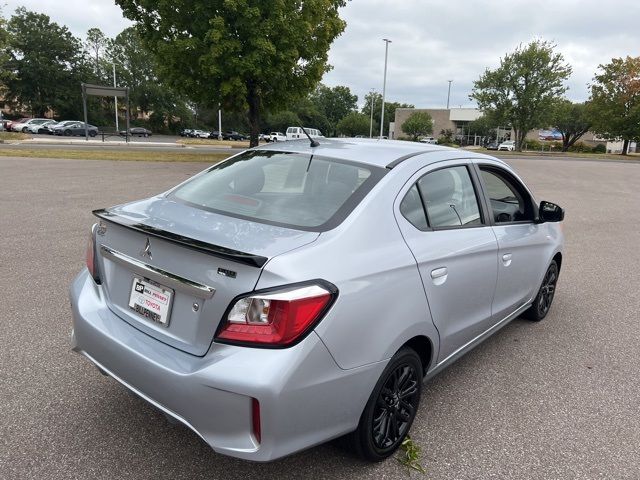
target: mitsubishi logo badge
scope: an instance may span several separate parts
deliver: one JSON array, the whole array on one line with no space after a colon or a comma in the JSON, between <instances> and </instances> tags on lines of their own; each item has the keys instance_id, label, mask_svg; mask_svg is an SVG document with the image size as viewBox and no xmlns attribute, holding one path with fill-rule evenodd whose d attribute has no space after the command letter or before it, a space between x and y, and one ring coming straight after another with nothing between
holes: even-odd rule
<instances>
[{"instance_id":1,"label":"mitsubishi logo badge","mask_svg":"<svg viewBox=\"0 0 640 480\"><path fill-rule=\"evenodd\" d=\"M145 246L141 252L140 253L142 257L146 257L150 259L151 261L152 257L152 253L151 250L150 239L147 237Z\"/></svg>"}]
</instances>

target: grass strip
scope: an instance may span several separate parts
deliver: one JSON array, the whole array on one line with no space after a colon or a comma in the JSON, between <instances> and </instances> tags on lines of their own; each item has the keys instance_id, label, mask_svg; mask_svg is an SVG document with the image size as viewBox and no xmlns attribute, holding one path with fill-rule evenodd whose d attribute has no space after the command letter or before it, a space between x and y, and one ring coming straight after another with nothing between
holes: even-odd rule
<instances>
[{"instance_id":1,"label":"grass strip","mask_svg":"<svg viewBox=\"0 0 640 480\"><path fill-rule=\"evenodd\" d=\"M32 138L28 135L23 133L2 131L1 133L0 131L0 141L25 140L26 139Z\"/></svg>"},{"instance_id":2,"label":"grass strip","mask_svg":"<svg viewBox=\"0 0 640 480\"><path fill-rule=\"evenodd\" d=\"M126 150L95 150L67 149L48 149L0 148L0 156L9 157L18 157L64 159L93 160L132 161L177 162L200 162L212 164L217 163L231 156L231 153L183 152L164 151Z\"/></svg>"}]
</instances>

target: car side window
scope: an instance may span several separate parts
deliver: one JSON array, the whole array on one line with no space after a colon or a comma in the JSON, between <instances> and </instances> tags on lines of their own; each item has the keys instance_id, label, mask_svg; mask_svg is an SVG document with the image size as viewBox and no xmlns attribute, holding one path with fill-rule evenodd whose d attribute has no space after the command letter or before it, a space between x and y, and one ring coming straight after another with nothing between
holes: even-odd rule
<instances>
[{"instance_id":1,"label":"car side window","mask_svg":"<svg viewBox=\"0 0 640 480\"><path fill-rule=\"evenodd\" d=\"M512 178L505 172L492 168L480 167L482 178L489 197L491 210L494 221L499 224L504 223L534 221L535 215L532 202L530 197L526 191L516 180Z\"/></svg>"},{"instance_id":2,"label":"car side window","mask_svg":"<svg viewBox=\"0 0 640 480\"><path fill-rule=\"evenodd\" d=\"M412 187L402 201L400 207L401 214L417 228L424 230L430 227L435 229L481 225L483 222L474 186L466 166L457 166L440 169L429 173L420 178Z\"/></svg>"},{"instance_id":3,"label":"car side window","mask_svg":"<svg viewBox=\"0 0 640 480\"><path fill-rule=\"evenodd\" d=\"M427 222L425 211L418 189L417 184L414 184L404 197L400 205L400 211L405 218L417 228L421 230L426 230L430 227Z\"/></svg>"}]
</instances>

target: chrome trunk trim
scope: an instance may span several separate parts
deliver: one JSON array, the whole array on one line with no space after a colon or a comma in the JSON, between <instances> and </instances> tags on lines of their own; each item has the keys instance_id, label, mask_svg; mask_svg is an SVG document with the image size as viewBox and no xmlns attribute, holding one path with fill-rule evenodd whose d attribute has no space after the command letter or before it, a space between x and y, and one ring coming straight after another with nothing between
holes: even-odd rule
<instances>
[{"instance_id":1,"label":"chrome trunk trim","mask_svg":"<svg viewBox=\"0 0 640 480\"><path fill-rule=\"evenodd\" d=\"M215 292L215 288L200 283L161 269L135 259L129 256L114 250L104 245L100 245L100 253L106 258L122 265L136 273L144 276L161 284L203 299L208 299L212 298Z\"/></svg>"}]
</instances>

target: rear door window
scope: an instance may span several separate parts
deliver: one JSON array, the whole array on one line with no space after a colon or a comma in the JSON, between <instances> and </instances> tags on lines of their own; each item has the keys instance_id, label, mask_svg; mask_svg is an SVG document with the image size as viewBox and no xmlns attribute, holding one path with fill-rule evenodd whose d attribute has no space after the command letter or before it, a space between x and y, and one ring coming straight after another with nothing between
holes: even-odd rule
<instances>
[{"instance_id":1,"label":"rear door window","mask_svg":"<svg viewBox=\"0 0 640 480\"><path fill-rule=\"evenodd\" d=\"M406 219L419 229L424 230L429 228L436 229L441 229L484 225L474 185L467 166L456 166L436 170L429 173L420 178L417 182L407 193L400 205L400 211Z\"/></svg>"}]
</instances>

